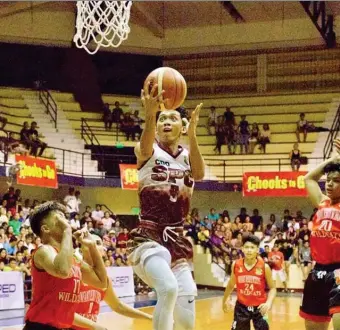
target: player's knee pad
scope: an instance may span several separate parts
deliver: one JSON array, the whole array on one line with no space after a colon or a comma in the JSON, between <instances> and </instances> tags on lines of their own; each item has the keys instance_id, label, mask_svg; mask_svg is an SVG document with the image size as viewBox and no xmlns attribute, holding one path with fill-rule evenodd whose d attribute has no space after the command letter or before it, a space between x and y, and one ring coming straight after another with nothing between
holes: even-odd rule
<instances>
[{"instance_id":1,"label":"player's knee pad","mask_svg":"<svg viewBox=\"0 0 340 330\"><path fill-rule=\"evenodd\" d=\"M175 324L174 330L193 330L195 326L195 297L193 296L181 296L177 298L174 314Z\"/></svg>"}]
</instances>

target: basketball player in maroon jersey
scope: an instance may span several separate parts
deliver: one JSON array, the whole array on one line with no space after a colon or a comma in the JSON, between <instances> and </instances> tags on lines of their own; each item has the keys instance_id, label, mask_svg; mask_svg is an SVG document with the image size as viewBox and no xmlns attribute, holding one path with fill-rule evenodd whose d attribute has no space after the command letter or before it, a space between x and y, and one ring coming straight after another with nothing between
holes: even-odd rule
<instances>
[{"instance_id":1,"label":"basketball player in maroon jersey","mask_svg":"<svg viewBox=\"0 0 340 330\"><path fill-rule=\"evenodd\" d=\"M87 285L82 282L80 291L79 300L76 311L80 315L95 322L96 322L100 309L100 302L105 301L112 310L119 314L133 318L140 318L152 320L152 316L148 314L133 308L119 300L113 289L110 279L108 279L108 286L106 290L98 289ZM85 246L81 247L82 254L81 258L85 260L90 265L94 264L88 248ZM103 244L100 237L92 234L90 237L95 243L101 255L104 255ZM79 330L85 329L82 327L73 326L72 329Z\"/></svg>"},{"instance_id":2,"label":"basketball player in maroon jersey","mask_svg":"<svg viewBox=\"0 0 340 330\"><path fill-rule=\"evenodd\" d=\"M107 289L107 273L102 259L93 241L87 238L87 233L83 231L77 232L75 236L81 244L88 246L93 262L93 268L84 262L78 263L73 256L72 232L65 216L65 207L57 202L46 202L36 208L30 218L32 231L41 238L43 245L36 250L32 257L32 302L27 312L25 330L63 329L70 328L73 324L84 328L103 329L102 327L87 319L75 314L79 296L81 280L88 284L101 289Z\"/></svg>"},{"instance_id":3,"label":"basketball player in maroon jersey","mask_svg":"<svg viewBox=\"0 0 340 330\"><path fill-rule=\"evenodd\" d=\"M318 207L318 210L314 216L312 223L312 230L310 240L310 246L313 259L316 263L314 268L310 273L305 283L303 299L302 305L300 309L300 316L305 319L305 328L308 330L327 330L332 317L333 321L334 330L340 330L340 139L334 140L334 146L337 150L337 155L323 162L305 176L305 182L309 197L314 206ZM323 194L318 183L324 173L327 175L326 184L326 195Z\"/></svg>"},{"instance_id":4,"label":"basketball player in maroon jersey","mask_svg":"<svg viewBox=\"0 0 340 330\"><path fill-rule=\"evenodd\" d=\"M232 326L232 330L250 330L250 323L253 322L254 330L268 330L269 326L267 320L267 313L271 307L276 294L276 287L272 277L271 269L258 254L260 242L260 239L254 235L247 235L243 240L243 245L242 249L245 257L234 262L232 266L232 273L225 291L222 303L223 310L228 313L229 307L228 299L234 289L235 285L237 289L237 300L234 312L234 320ZM270 290L267 298L265 290L267 285Z\"/></svg>"},{"instance_id":5,"label":"basketball player in maroon jersey","mask_svg":"<svg viewBox=\"0 0 340 330\"><path fill-rule=\"evenodd\" d=\"M202 103L192 113L188 129L179 112L174 110L159 111L162 100L162 94L156 95L157 87L156 83L149 94L149 84L142 91L141 97L145 112L145 125L140 142L135 149L139 174L139 195L141 212L139 226L131 232L134 244L132 253L128 256L136 273L143 281L156 290L158 300L153 316L153 330L175 330L179 329L190 330L194 329L195 315L195 298L197 291L188 261L192 259L193 255L192 245L183 235L183 222L189 211L191 197L195 180L203 180L205 167L204 162L199 150L196 135L196 128ZM188 135L190 152L179 144L180 137L186 131Z\"/></svg>"}]
</instances>

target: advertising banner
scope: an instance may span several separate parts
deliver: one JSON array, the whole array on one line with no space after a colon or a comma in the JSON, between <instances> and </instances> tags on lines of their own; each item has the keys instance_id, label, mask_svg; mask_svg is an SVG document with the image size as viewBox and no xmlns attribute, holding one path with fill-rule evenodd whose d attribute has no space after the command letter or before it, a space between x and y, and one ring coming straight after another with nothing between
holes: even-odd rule
<instances>
[{"instance_id":1,"label":"advertising banner","mask_svg":"<svg viewBox=\"0 0 340 330\"><path fill-rule=\"evenodd\" d=\"M24 290L23 277L21 272L15 272L12 271L8 272L0 272L0 310L25 309L24 294Z\"/></svg>"},{"instance_id":2,"label":"advertising banner","mask_svg":"<svg viewBox=\"0 0 340 330\"><path fill-rule=\"evenodd\" d=\"M137 190L138 188L138 174L137 165L135 164L121 164L119 165L120 169L121 185L122 189L131 190Z\"/></svg>"}]
</instances>

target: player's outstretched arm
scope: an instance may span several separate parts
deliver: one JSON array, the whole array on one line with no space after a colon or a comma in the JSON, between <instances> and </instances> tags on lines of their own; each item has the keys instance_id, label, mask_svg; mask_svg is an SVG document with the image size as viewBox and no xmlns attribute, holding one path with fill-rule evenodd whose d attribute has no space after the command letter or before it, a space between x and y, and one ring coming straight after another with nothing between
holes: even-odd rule
<instances>
[{"instance_id":1,"label":"player's outstretched arm","mask_svg":"<svg viewBox=\"0 0 340 330\"><path fill-rule=\"evenodd\" d=\"M33 258L36 267L44 270L51 275L60 278L67 278L70 276L73 263L73 254L72 233L72 228L68 225L64 230L60 247L60 251L58 252L52 247L46 245L38 249Z\"/></svg>"},{"instance_id":2,"label":"player's outstretched arm","mask_svg":"<svg viewBox=\"0 0 340 330\"><path fill-rule=\"evenodd\" d=\"M225 290L224 296L222 302L222 307L224 311L224 312L228 312L229 310L228 300L231 294L234 289L236 282L236 280L234 272L235 262L232 265L232 270L230 278Z\"/></svg>"},{"instance_id":3,"label":"player's outstretched arm","mask_svg":"<svg viewBox=\"0 0 340 330\"><path fill-rule=\"evenodd\" d=\"M98 250L95 242L90 235L87 230L81 230L74 233L74 235L79 242L87 249L90 255L92 262L91 267L87 262L82 262L81 267L82 274L82 278L83 282L89 285L99 289L105 290L107 287L107 274L105 266L103 259Z\"/></svg>"},{"instance_id":4,"label":"player's outstretched arm","mask_svg":"<svg viewBox=\"0 0 340 330\"><path fill-rule=\"evenodd\" d=\"M199 147L197 140L196 131L199 120L199 113L204 103L200 103L191 114L191 118L189 124L188 132L190 156L190 162L192 174L193 178L198 181L203 179L205 174L205 167L204 160L200 152Z\"/></svg>"},{"instance_id":5,"label":"player's outstretched arm","mask_svg":"<svg viewBox=\"0 0 340 330\"><path fill-rule=\"evenodd\" d=\"M75 314L74 317L73 326L89 329L96 330L106 330L106 328L78 314Z\"/></svg>"},{"instance_id":6,"label":"player's outstretched arm","mask_svg":"<svg viewBox=\"0 0 340 330\"><path fill-rule=\"evenodd\" d=\"M138 166L147 160L152 156L153 152L153 145L155 140L156 132L156 117L157 113L160 109L160 105L162 100L162 95L164 91L157 95L158 86L156 83L152 88L149 94L149 89L150 81L141 91L141 99L143 106L145 110L145 126L140 139L140 143L137 144L135 148L135 153L137 160Z\"/></svg>"},{"instance_id":7,"label":"player's outstretched arm","mask_svg":"<svg viewBox=\"0 0 340 330\"><path fill-rule=\"evenodd\" d=\"M150 320L152 319L152 315L143 312L133 308L119 300L119 299L115 293L109 279L108 287L105 294L104 301L109 305L111 309L117 313L127 317L134 318L141 318Z\"/></svg>"},{"instance_id":8,"label":"player's outstretched arm","mask_svg":"<svg viewBox=\"0 0 340 330\"><path fill-rule=\"evenodd\" d=\"M265 316L267 313L271 308L274 300L276 296L277 291L276 289L276 285L275 281L273 281L272 277L272 273L270 268L268 264L265 264L265 277L268 288L269 286L269 291L266 303L262 304L258 307L262 315Z\"/></svg>"},{"instance_id":9,"label":"player's outstretched arm","mask_svg":"<svg viewBox=\"0 0 340 330\"><path fill-rule=\"evenodd\" d=\"M306 188L308 192L310 200L311 200L314 206L318 207L321 202L328 197L324 195L323 195L318 183L318 182L324 173L324 169L329 163L340 160L340 139L336 139L334 142L334 145L337 151L337 154L329 159L323 162L314 169L308 173L307 174L304 179L305 179Z\"/></svg>"}]
</instances>

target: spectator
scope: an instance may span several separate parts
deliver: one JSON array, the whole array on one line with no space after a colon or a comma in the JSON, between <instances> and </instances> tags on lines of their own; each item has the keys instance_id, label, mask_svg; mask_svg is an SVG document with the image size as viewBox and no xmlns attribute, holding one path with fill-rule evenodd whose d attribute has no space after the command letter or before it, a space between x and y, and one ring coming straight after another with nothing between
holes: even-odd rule
<instances>
[{"instance_id":1,"label":"spectator","mask_svg":"<svg viewBox=\"0 0 340 330\"><path fill-rule=\"evenodd\" d=\"M231 110L227 105L226 110L224 113L225 124L227 128L228 129L235 125L235 118L234 114Z\"/></svg>"},{"instance_id":2,"label":"spectator","mask_svg":"<svg viewBox=\"0 0 340 330\"><path fill-rule=\"evenodd\" d=\"M301 143L300 137L300 133L303 133L303 142L306 142L308 127L308 123L306 119L305 120L305 115L304 113L300 113L300 118L298 122L297 123L297 127L296 132L297 142Z\"/></svg>"},{"instance_id":3,"label":"spectator","mask_svg":"<svg viewBox=\"0 0 340 330\"><path fill-rule=\"evenodd\" d=\"M252 126L250 133L249 142L249 153L252 154L254 153L254 150L257 143L258 145L259 136L260 138L260 133L259 128L257 123L253 123Z\"/></svg>"},{"instance_id":4,"label":"spectator","mask_svg":"<svg viewBox=\"0 0 340 330\"><path fill-rule=\"evenodd\" d=\"M240 214L238 216L240 219L241 223L244 223L247 217L249 217L249 215L247 213L246 208L242 207L240 210Z\"/></svg>"},{"instance_id":5,"label":"spectator","mask_svg":"<svg viewBox=\"0 0 340 330\"><path fill-rule=\"evenodd\" d=\"M293 148L293 149L290 153L289 157L290 157L292 171L299 171L299 170L301 163L301 152L300 152L298 143L294 143Z\"/></svg>"},{"instance_id":6,"label":"spectator","mask_svg":"<svg viewBox=\"0 0 340 330\"><path fill-rule=\"evenodd\" d=\"M263 151L263 153L266 153L266 146L269 142L270 144L270 138L271 134L269 125L266 122L264 125L263 123L263 128L261 132L260 131L259 141L258 141L260 145L259 148L259 149Z\"/></svg>"},{"instance_id":7,"label":"spectator","mask_svg":"<svg viewBox=\"0 0 340 330\"><path fill-rule=\"evenodd\" d=\"M7 214L6 208L4 208L2 207L0 211L0 226L4 223L8 223L9 220L6 214Z\"/></svg>"},{"instance_id":8,"label":"spectator","mask_svg":"<svg viewBox=\"0 0 340 330\"><path fill-rule=\"evenodd\" d=\"M286 240L284 240L282 246L279 250L284 256L284 265L285 271L287 275L287 279L289 279L291 260L291 259L293 255L293 249L291 244Z\"/></svg>"},{"instance_id":9,"label":"spectator","mask_svg":"<svg viewBox=\"0 0 340 330\"><path fill-rule=\"evenodd\" d=\"M16 212L17 206L17 197L15 194L15 192L14 187L9 187L8 191L3 197L3 202L4 200L8 203L6 203L6 207L7 211Z\"/></svg>"},{"instance_id":10,"label":"spectator","mask_svg":"<svg viewBox=\"0 0 340 330\"><path fill-rule=\"evenodd\" d=\"M254 228L258 228L258 227L263 225L263 219L261 215L259 215L259 211L258 209L254 209L253 211L253 215L250 218L251 223L254 225Z\"/></svg>"},{"instance_id":11,"label":"spectator","mask_svg":"<svg viewBox=\"0 0 340 330\"><path fill-rule=\"evenodd\" d=\"M208 218L209 220L214 222L218 220L220 216L219 215L214 208L211 208L210 211L209 215L208 213Z\"/></svg>"},{"instance_id":12,"label":"spectator","mask_svg":"<svg viewBox=\"0 0 340 330\"><path fill-rule=\"evenodd\" d=\"M16 139L13 132L11 132L10 131L7 145L8 149L9 152L15 154L27 155L29 153L29 149L23 144L21 140Z\"/></svg>"},{"instance_id":13,"label":"spectator","mask_svg":"<svg viewBox=\"0 0 340 330\"><path fill-rule=\"evenodd\" d=\"M133 121L134 121L133 131L134 135L133 133L133 141L135 138L134 136L136 135L138 136L137 139L139 140L141 136L142 132L141 124L145 122L145 121L139 117L139 111L137 110L135 110L134 114L132 116Z\"/></svg>"},{"instance_id":14,"label":"spectator","mask_svg":"<svg viewBox=\"0 0 340 330\"><path fill-rule=\"evenodd\" d=\"M124 113L122 109L120 108L120 104L117 100L115 103L115 107L112 111L112 121L117 124L120 124L122 120Z\"/></svg>"},{"instance_id":15,"label":"spectator","mask_svg":"<svg viewBox=\"0 0 340 330\"><path fill-rule=\"evenodd\" d=\"M19 220L19 213L15 213L14 217L11 218L8 224L10 225L8 226L13 228L13 232L15 236L18 236L20 232L21 224L21 222Z\"/></svg>"},{"instance_id":16,"label":"spectator","mask_svg":"<svg viewBox=\"0 0 340 330\"><path fill-rule=\"evenodd\" d=\"M128 112L124 114L123 119L121 123L121 130L126 136L126 140L129 141L131 135L133 141L135 140L134 123L134 121L132 117L131 118L131 113Z\"/></svg>"},{"instance_id":17,"label":"spectator","mask_svg":"<svg viewBox=\"0 0 340 330\"><path fill-rule=\"evenodd\" d=\"M0 121L1 125L0 130L4 130L5 127L8 121L6 117L2 116L2 114L7 114L2 111L0 111Z\"/></svg>"},{"instance_id":18,"label":"spectator","mask_svg":"<svg viewBox=\"0 0 340 330\"><path fill-rule=\"evenodd\" d=\"M9 242L4 244L4 248L6 249L8 255L14 255L16 252L16 245L18 241L18 239L14 236L12 236L9 240Z\"/></svg>"},{"instance_id":19,"label":"spectator","mask_svg":"<svg viewBox=\"0 0 340 330\"><path fill-rule=\"evenodd\" d=\"M210 248L209 239L210 241L210 235L209 231L206 227L202 226L201 225L200 230L197 235L198 240L198 244L202 246L205 250L205 251Z\"/></svg>"},{"instance_id":20,"label":"spectator","mask_svg":"<svg viewBox=\"0 0 340 330\"><path fill-rule=\"evenodd\" d=\"M241 149L240 151L242 155L244 153L243 150L244 150L246 154L248 154L249 140L249 124L247 120L245 115L241 115L241 120L239 124L240 137Z\"/></svg>"},{"instance_id":21,"label":"spectator","mask_svg":"<svg viewBox=\"0 0 340 330\"><path fill-rule=\"evenodd\" d=\"M104 218L103 216L102 221L104 224L104 228L109 231L111 230L113 225L115 222L113 218L111 217L109 212L107 210L104 214Z\"/></svg>"},{"instance_id":22,"label":"spectator","mask_svg":"<svg viewBox=\"0 0 340 330\"><path fill-rule=\"evenodd\" d=\"M225 126L223 120L223 116L218 116L217 121L215 125L216 144L214 151L219 154L221 154L221 148L224 143L225 145L226 139L226 133Z\"/></svg>"},{"instance_id":23,"label":"spectator","mask_svg":"<svg viewBox=\"0 0 340 330\"><path fill-rule=\"evenodd\" d=\"M310 247L308 241L304 241L306 242L300 243L299 254L299 259L301 266L303 277L303 282L305 282L312 268L312 259Z\"/></svg>"},{"instance_id":24,"label":"spectator","mask_svg":"<svg viewBox=\"0 0 340 330\"><path fill-rule=\"evenodd\" d=\"M103 118L105 130L108 130L112 128L112 116L110 108L108 103L105 103L103 106Z\"/></svg>"},{"instance_id":25,"label":"spectator","mask_svg":"<svg viewBox=\"0 0 340 330\"><path fill-rule=\"evenodd\" d=\"M15 271L20 271L20 268L19 268L16 260L14 259L10 259L8 266L5 266L4 268L4 272Z\"/></svg>"},{"instance_id":26,"label":"spectator","mask_svg":"<svg viewBox=\"0 0 340 330\"><path fill-rule=\"evenodd\" d=\"M29 124L26 120L23 124L23 126L20 132L20 140L24 146L25 146L27 150L30 150L33 145L33 144L30 138L30 131Z\"/></svg>"},{"instance_id":27,"label":"spectator","mask_svg":"<svg viewBox=\"0 0 340 330\"><path fill-rule=\"evenodd\" d=\"M208 117L207 126L207 130L209 135L213 135L215 133L211 131L212 126L215 130L215 127L217 123L217 117L216 108L215 106L211 106L210 108L210 112Z\"/></svg>"},{"instance_id":28,"label":"spectator","mask_svg":"<svg viewBox=\"0 0 340 330\"><path fill-rule=\"evenodd\" d=\"M37 132L38 125L37 127L37 122L33 121L32 123L31 121L31 127L28 134L31 141L31 155L36 156L37 156L38 148L40 148L40 152L39 152L38 156L41 157L43 153L47 146L48 145L44 142L40 140L38 130Z\"/></svg>"},{"instance_id":29,"label":"spectator","mask_svg":"<svg viewBox=\"0 0 340 330\"><path fill-rule=\"evenodd\" d=\"M70 187L69 190L68 195L66 195L64 199L64 203L66 207L67 212L69 213L71 218L74 218L75 214L77 214L79 211L79 205L77 199L75 195L75 189L74 187Z\"/></svg>"},{"instance_id":30,"label":"spectator","mask_svg":"<svg viewBox=\"0 0 340 330\"><path fill-rule=\"evenodd\" d=\"M102 210L102 206L100 204L96 204L96 210L92 211L91 216L91 218L95 221L100 221L104 216L104 212Z\"/></svg>"},{"instance_id":31,"label":"spectator","mask_svg":"<svg viewBox=\"0 0 340 330\"><path fill-rule=\"evenodd\" d=\"M9 259L7 251L5 248L1 248L0 251L0 262L4 262L2 263L7 264L9 263Z\"/></svg>"},{"instance_id":32,"label":"spectator","mask_svg":"<svg viewBox=\"0 0 340 330\"><path fill-rule=\"evenodd\" d=\"M80 229L81 228L80 221L80 217L78 213L73 213L73 217L71 217L70 223L71 229L75 231Z\"/></svg>"},{"instance_id":33,"label":"spectator","mask_svg":"<svg viewBox=\"0 0 340 330\"><path fill-rule=\"evenodd\" d=\"M123 232L120 232L117 237L117 247L122 248L127 248L127 244L129 240L129 235L128 230L127 228L123 228Z\"/></svg>"},{"instance_id":34,"label":"spectator","mask_svg":"<svg viewBox=\"0 0 340 330\"><path fill-rule=\"evenodd\" d=\"M226 129L226 139L228 147L228 150L229 154L233 154L233 156L236 152L236 146L241 143L240 142L239 134L237 125L232 125L227 128Z\"/></svg>"}]
</instances>

